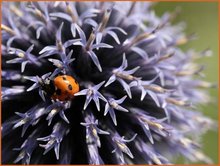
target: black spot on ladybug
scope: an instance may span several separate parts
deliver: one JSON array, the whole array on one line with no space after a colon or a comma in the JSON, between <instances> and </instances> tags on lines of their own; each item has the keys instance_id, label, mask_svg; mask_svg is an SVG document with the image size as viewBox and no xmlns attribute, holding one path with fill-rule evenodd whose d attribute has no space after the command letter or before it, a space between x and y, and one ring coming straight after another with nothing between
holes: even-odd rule
<instances>
[{"instance_id":1,"label":"black spot on ladybug","mask_svg":"<svg viewBox=\"0 0 220 166\"><path fill-rule=\"evenodd\" d=\"M57 95L61 95L61 89L57 89L56 92Z\"/></svg>"},{"instance_id":2,"label":"black spot on ladybug","mask_svg":"<svg viewBox=\"0 0 220 166\"><path fill-rule=\"evenodd\" d=\"M63 80L66 80L66 77L62 77Z\"/></svg>"},{"instance_id":3,"label":"black spot on ladybug","mask_svg":"<svg viewBox=\"0 0 220 166\"><path fill-rule=\"evenodd\" d=\"M72 85L69 84L68 87L69 90L72 90Z\"/></svg>"}]
</instances>

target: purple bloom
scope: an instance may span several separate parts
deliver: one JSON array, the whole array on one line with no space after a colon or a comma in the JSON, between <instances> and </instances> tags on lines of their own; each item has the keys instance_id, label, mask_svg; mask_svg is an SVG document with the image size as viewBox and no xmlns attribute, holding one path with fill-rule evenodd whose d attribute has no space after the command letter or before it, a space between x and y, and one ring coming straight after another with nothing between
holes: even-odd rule
<instances>
[{"instance_id":1,"label":"purple bloom","mask_svg":"<svg viewBox=\"0 0 220 166\"><path fill-rule=\"evenodd\" d=\"M160 17L156 16L151 3L145 2L22 2L18 3L6 2L2 4L2 104L2 164L16 163L21 164L172 164L178 154L193 162L200 162L211 163L210 159L201 152L201 147L198 140L201 135L211 128L215 127L215 123L199 111L198 105L209 102L209 96L204 89L215 87L212 83L206 82L193 75L202 76L203 66L196 64L193 60L202 56L210 56L211 51L207 50L198 53L192 50L185 52L180 49L178 45L185 44L195 36L184 34L183 24L172 25L172 20L177 13L167 13ZM53 99L54 95L64 95L69 91L62 91L55 86L53 80L59 75L68 75L74 78L81 89L70 99L66 101Z\"/></svg>"}]
</instances>

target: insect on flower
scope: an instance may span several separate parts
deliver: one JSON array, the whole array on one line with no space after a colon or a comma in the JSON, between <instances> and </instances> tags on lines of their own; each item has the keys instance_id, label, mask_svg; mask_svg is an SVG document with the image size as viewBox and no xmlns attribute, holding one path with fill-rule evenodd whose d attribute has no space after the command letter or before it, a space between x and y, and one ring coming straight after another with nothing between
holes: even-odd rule
<instances>
[{"instance_id":1,"label":"insect on flower","mask_svg":"<svg viewBox=\"0 0 220 166\"><path fill-rule=\"evenodd\" d=\"M38 83L42 90L42 95L44 100L45 98L44 94L45 94L50 97L54 100L66 101L71 99L73 98L75 93L79 92L79 85L77 81L71 76L67 75L59 75L52 79L50 77L46 77L42 78L36 77L38 79L36 79Z\"/></svg>"}]
</instances>

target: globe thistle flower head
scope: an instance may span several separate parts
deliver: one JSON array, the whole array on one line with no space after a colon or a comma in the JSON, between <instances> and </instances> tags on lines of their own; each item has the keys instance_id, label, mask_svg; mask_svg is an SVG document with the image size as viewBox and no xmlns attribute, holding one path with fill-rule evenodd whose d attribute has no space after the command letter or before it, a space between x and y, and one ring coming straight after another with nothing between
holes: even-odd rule
<instances>
[{"instance_id":1,"label":"globe thistle flower head","mask_svg":"<svg viewBox=\"0 0 220 166\"><path fill-rule=\"evenodd\" d=\"M201 80L194 75L201 75L204 68L193 61L202 56L209 56L211 51L207 50L198 53L191 50L187 52L182 51L179 46L193 39L195 35L185 35L183 24L172 25L172 21L177 13L167 13L160 17L156 16L151 3L147 2L54 2L22 2L18 3L6 2L2 3L2 103L2 143L2 163L7 164L14 163L25 164L172 164L177 155L181 155L192 162L202 162L211 163L211 160L202 153L199 138L204 132L213 127L215 123L198 111L198 105L209 102L209 97L203 89L214 87L213 84ZM60 82L56 84L58 77ZM74 82L70 82L70 77Z\"/></svg>"}]
</instances>

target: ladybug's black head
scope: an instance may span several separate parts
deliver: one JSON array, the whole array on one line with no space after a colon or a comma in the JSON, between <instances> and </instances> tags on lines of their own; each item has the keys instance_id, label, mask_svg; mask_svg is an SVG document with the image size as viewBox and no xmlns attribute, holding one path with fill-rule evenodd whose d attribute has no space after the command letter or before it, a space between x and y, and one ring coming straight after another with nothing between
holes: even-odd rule
<instances>
[{"instance_id":1,"label":"ladybug's black head","mask_svg":"<svg viewBox=\"0 0 220 166\"><path fill-rule=\"evenodd\" d=\"M48 96L52 96L54 94L55 90L54 81L48 78L46 78L46 79L42 81L42 85L41 86L43 91L45 91Z\"/></svg>"}]
</instances>

